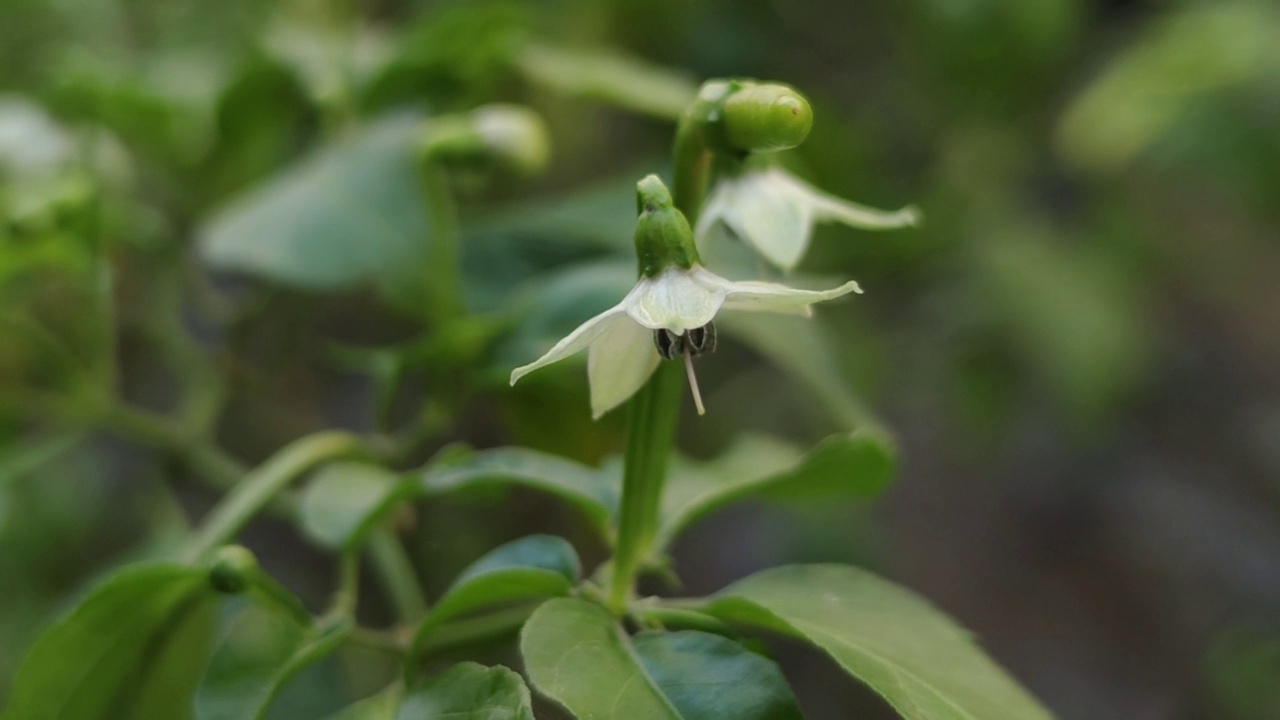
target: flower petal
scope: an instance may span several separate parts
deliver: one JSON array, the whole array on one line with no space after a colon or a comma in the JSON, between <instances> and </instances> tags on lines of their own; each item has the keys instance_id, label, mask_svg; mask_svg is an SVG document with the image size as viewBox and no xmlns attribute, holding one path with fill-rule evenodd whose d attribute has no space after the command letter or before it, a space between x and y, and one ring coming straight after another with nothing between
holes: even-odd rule
<instances>
[{"instance_id":1,"label":"flower petal","mask_svg":"<svg viewBox=\"0 0 1280 720\"><path fill-rule=\"evenodd\" d=\"M559 341L544 355L532 363L519 367L512 371L510 384L514 385L521 377L535 370L563 359L581 350L610 330L613 325L627 320L621 303L586 321L567 336Z\"/></svg>"},{"instance_id":2,"label":"flower petal","mask_svg":"<svg viewBox=\"0 0 1280 720\"><path fill-rule=\"evenodd\" d=\"M831 290L815 291L795 289L779 284L755 281L733 282L720 277L701 267L695 267L692 274L699 283L712 287L720 287L725 293L723 310L736 310L803 314L807 316L811 314L810 304L836 298L849 293L862 293L856 282L851 281Z\"/></svg>"},{"instance_id":3,"label":"flower petal","mask_svg":"<svg viewBox=\"0 0 1280 720\"><path fill-rule=\"evenodd\" d=\"M884 230L918 226L922 220L920 212L915 206L908 206L896 211L884 211L849 201L824 192L782 171L776 171L780 177L775 180L777 188L788 187L785 191L795 197L799 197L808 208L813 219L817 221L837 221L851 227L868 230Z\"/></svg>"},{"instance_id":4,"label":"flower petal","mask_svg":"<svg viewBox=\"0 0 1280 720\"><path fill-rule=\"evenodd\" d=\"M721 287L695 281L693 274L702 269L696 265L692 271L674 267L668 268L653 278L643 278L622 302L627 312L638 324L650 329L666 328L680 335L689 329L700 327L710 322L725 300L725 292Z\"/></svg>"},{"instance_id":5,"label":"flower petal","mask_svg":"<svg viewBox=\"0 0 1280 720\"><path fill-rule=\"evenodd\" d=\"M653 331L627 319L613 324L590 346L588 358L588 374L593 418L598 418L628 399L643 386L661 360L653 344Z\"/></svg>"},{"instance_id":6,"label":"flower petal","mask_svg":"<svg viewBox=\"0 0 1280 720\"><path fill-rule=\"evenodd\" d=\"M742 240L754 248L771 263L785 270L790 270L798 263L809 243L812 225L812 213L803 188L797 188L792 178L782 170L770 169L751 171L737 178L727 179L717 183L716 194L720 196L721 208L716 208L722 221ZM700 219L698 227L710 230Z\"/></svg>"}]
</instances>

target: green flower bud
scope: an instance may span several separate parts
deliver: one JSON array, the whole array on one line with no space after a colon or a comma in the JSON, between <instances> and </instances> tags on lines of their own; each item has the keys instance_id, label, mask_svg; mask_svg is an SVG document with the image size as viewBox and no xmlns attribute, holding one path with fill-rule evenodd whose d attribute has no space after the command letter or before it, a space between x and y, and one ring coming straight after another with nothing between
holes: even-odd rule
<instances>
[{"instance_id":1,"label":"green flower bud","mask_svg":"<svg viewBox=\"0 0 1280 720\"><path fill-rule=\"evenodd\" d=\"M243 546L229 545L220 548L214 557L209 573L210 584L216 591L228 594L238 594L243 592L253 583L253 577L259 570L259 565L253 553Z\"/></svg>"},{"instance_id":2,"label":"green flower bud","mask_svg":"<svg viewBox=\"0 0 1280 720\"><path fill-rule=\"evenodd\" d=\"M637 203L639 216L635 237L635 243L640 277L653 277L672 264L687 270L700 261L694 243L692 230L684 215L674 207L671 195L667 188L657 176L650 174L637 183Z\"/></svg>"},{"instance_id":3,"label":"green flower bud","mask_svg":"<svg viewBox=\"0 0 1280 720\"><path fill-rule=\"evenodd\" d=\"M806 99L792 88L778 84L751 84L731 93L724 99L722 109L723 139L731 146L743 152L764 152L790 149L802 143L811 129L813 118L812 111Z\"/></svg>"},{"instance_id":4,"label":"green flower bud","mask_svg":"<svg viewBox=\"0 0 1280 720\"><path fill-rule=\"evenodd\" d=\"M546 166L550 156L550 144L546 127L538 113L522 106L507 104L496 104L479 108L469 113L443 116L430 120L423 141L423 154L430 159L467 164L480 164L491 163L518 175L531 176L540 173Z\"/></svg>"}]
</instances>

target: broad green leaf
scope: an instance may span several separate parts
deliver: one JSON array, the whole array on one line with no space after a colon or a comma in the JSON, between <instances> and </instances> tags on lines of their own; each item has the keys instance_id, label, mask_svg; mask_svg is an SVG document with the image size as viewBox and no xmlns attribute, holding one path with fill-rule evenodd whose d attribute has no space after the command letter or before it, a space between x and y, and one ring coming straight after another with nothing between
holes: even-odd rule
<instances>
[{"instance_id":1,"label":"broad green leaf","mask_svg":"<svg viewBox=\"0 0 1280 720\"><path fill-rule=\"evenodd\" d=\"M98 585L74 609L43 632L28 651L13 678L5 718L17 720L109 720L119 716L117 702L144 678L143 663L158 642L163 645L162 633L209 588L203 569L169 564L150 564L123 568Z\"/></svg>"},{"instance_id":2,"label":"broad green leaf","mask_svg":"<svg viewBox=\"0 0 1280 720\"><path fill-rule=\"evenodd\" d=\"M247 272L283 284L319 291L348 289L366 282L376 284L384 298L401 307L411 308L421 298L428 226L418 181L413 144L422 120L415 115L397 115L367 126L335 147L324 149L238 199L208 221L201 234L200 249L203 259L215 268Z\"/></svg>"},{"instance_id":3,"label":"broad green leaf","mask_svg":"<svg viewBox=\"0 0 1280 720\"><path fill-rule=\"evenodd\" d=\"M376 695L366 698L351 705L326 718L326 720L393 720L396 715L397 707L400 701L401 691L398 684Z\"/></svg>"},{"instance_id":4,"label":"broad green leaf","mask_svg":"<svg viewBox=\"0 0 1280 720\"><path fill-rule=\"evenodd\" d=\"M232 620L226 634L220 641L196 694L196 715L199 720L255 720L263 717L280 690L302 669L332 652L343 640L350 629L350 623L339 623L325 627L303 627L291 618L250 604Z\"/></svg>"},{"instance_id":5,"label":"broad green leaf","mask_svg":"<svg viewBox=\"0 0 1280 720\"><path fill-rule=\"evenodd\" d=\"M826 407L833 419L851 429L877 425L873 416L849 386L847 378L837 366L819 324L811 321L807 322L791 316L757 313L725 313L716 318L717 326L750 346L781 369L794 376L810 390L813 398Z\"/></svg>"},{"instance_id":6,"label":"broad green leaf","mask_svg":"<svg viewBox=\"0 0 1280 720\"><path fill-rule=\"evenodd\" d=\"M545 603L532 614L522 631L520 645L527 676L535 689L562 705L577 717L598 720L681 720L679 713L647 674L635 653L627 636L601 606L575 599L557 599Z\"/></svg>"},{"instance_id":7,"label":"broad green leaf","mask_svg":"<svg viewBox=\"0 0 1280 720\"><path fill-rule=\"evenodd\" d=\"M728 503L748 497L784 498L842 496L869 497L883 490L892 477L894 462L884 439L867 431L828 438L808 453L802 454L791 445L763 436L745 437L713 462L676 464L664 495L657 547L661 548L692 522Z\"/></svg>"},{"instance_id":8,"label":"broad green leaf","mask_svg":"<svg viewBox=\"0 0 1280 720\"><path fill-rule=\"evenodd\" d=\"M486 667L470 661L457 665L414 688L406 695L396 716L397 720L534 720L529 690L519 675L505 667Z\"/></svg>"},{"instance_id":9,"label":"broad green leaf","mask_svg":"<svg viewBox=\"0 0 1280 720\"><path fill-rule=\"evenodd\" d=\"M800 720L802 715L781 671L772 661L748 650L738 643L719 635L696 631L646 632L632 638L634 650L648 675L685 720L713 720L721 718L737 720Z\"/></svg>"},{"instance_id":10,"label":"broad green leaf","mask_svg":"<svg viewBox=\"0 0 1280 720\"><path fill-rule=\"evenodd\" d=\"M303 494L300 509L301 527L308 537L325 546L333 548L348 548L356 545L383 514L412 488L402 484L397 474L374 465L352 462L336 462L325 466L316 473Z\"/></svg>"},{"instance_id":11,"label":"broad green leaf","mask_svg":"<svg viewBox=\"0 0 1280 720\"><path fill-rule=\"evenodd\" d=\"M182 613L160 632L155 642L154 651L144 662L146 677L141 683L133 700L121 709L120 716L136 720L189 720L194 717L193 697L213 650L220 599L212 595L200 595L189 609Z\"/></svg>"},{"instance_id":12,"label":"broad green leaf","mask_svg":"<svg viewBox=\"0 0 1280 720\"><path fill-rule=\"evenodd\" d=\"M561 598L547 602L531 616L522 633L521 646L527 674L536 690L563 705L577 717L604 720L790 720L802 717L778 668L766 658L751 653L730 639L693 630L674 633L644 633L631 639L602 607L584 601Z\"/></svg>"},{"instance_id":13,"label":"broad green leaf","mask_svg":"<svg viewBox=\"0 0 1280 720\"><path fill-rule=\"evenodd\" d=\"M519 57L518 67L531 79L563 92L593 98L662 119L677 120L696 96L698 88L692 77L680 72L614 53L565 48L549 44L528 44Z\"/></svg>"},{"instance_id":14,"label":"broad green leaf","mask_svg":"<svg viewBox=\"0 0 1280 720\"><path fill-rule=\"evenodd\" d=\"M535 535L516 540L491 551L464 570L431 610L417 632L414 645L419 649L430 635L431 630L454 618L482 608L566 595L580 575L580 563L571 545L560 537Z\"/></svg>"},{"instance_id":15,"label":"broad green leaf","mask_svg":"<svg viewBox=\"0 0 1280 720\"><path fill-rule=\"evenodd\" d=\"M420 475L421 493L427 495L443 494L480 487L517 485L552 494L578 508L603 538L608 535L610 518L617 501L618 484L601 471L560 457L521 448L498 448L478 452L445 466L428 467Z\"/></svg>"},{"instance_id":16,"label":"broad green leaf","mask_svg":"<svg viewBox=\"0 0 1280 720\"><path fill-rule=\"evenodd\" d=\"M989 658L965 630L921 598L907 590L859 569L836 565L789 566L768 570L735 583L711 598L702 610L724 619L806 639L830 655L841 667L880 693L906 720L1033 720L1051 718L1050 713Z\"/></svg>"}]
</instances>

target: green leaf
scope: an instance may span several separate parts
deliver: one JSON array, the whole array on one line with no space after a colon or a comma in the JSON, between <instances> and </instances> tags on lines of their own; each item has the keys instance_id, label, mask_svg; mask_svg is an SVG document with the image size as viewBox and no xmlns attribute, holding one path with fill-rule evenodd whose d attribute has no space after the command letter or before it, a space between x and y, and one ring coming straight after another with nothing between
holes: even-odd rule
<instances>
[{"instance_id":1,"label":"green leaf","mask_svg":"<svg viewBox=\"0 0 1280 720\"><path fill-rule=\"evenodd\" d=\"M401 693L398 684L393 686L373 696L366 698L351 705L326 718L326 720L394 720Z\"/></svg>"},{"instance_id":2,"label":"green leaf","mask_svg":"<svg viewBox=\"0 0 1280 720\"><path fill-rule=\"evenodd\" d=\"M580 574L580 563L572 546L561 538L545 535L535 535L516 540L493 550L466 568L436 604L419 628L414 641L415 655L430 636L431 630L454 618L484 607L567 595Z\"/></svg>"},{"instance_id":3,"label":"green leaf","mask_svg":"<svg viewBox=\"0 0 1280 720\"><path fill-rule=\"evenodd\" d=\"M317 472L303 494L300 509L300 523L305 534L322 545L336 549L349 548L357 545L383 514L412 489L399 482L400 478L397 474L374 465L352 462L337 462L326 465Z\"/></svg>"},{"instance_id":4,"label":"green leaf","mask_svg":"<svg viewBox=\"0 0 1280 720\"><path fill-rule=\"evenodd\" d=\"M780 672L772 662L721 636L694 631L671 633L644 633L631 639L602 607L581 600L557 599L544 604L529 619L521 636L521 649L530 683L541 693L560 703L577 717L625 720L792 720L801 716Z\"/></svg>"},{"instance_id":5,"label":"green leaf","mask_svg":"<svg viewBox=\"0 0 1280 720\"><path fill-rule=\"evenodd\" d=\"M250 604L234 618L216 650L196 694L196 711L198 720L248 720L262 718L281 689L301 670L332 652L342 641L351 627L349 622L341 622L325 627L303 627L290 618Z\"/></svg>"},{"instance_id":6,"label":"green leaf","mask_svg":"<svg viewBox=\"0 0 1280 720\"><path fill-rule=\"evenodd\" d=\"M519 675L505 667L486 667L470 661L457 665L411 690L405 698L396 716L397 720L534 720L529 690Z\"/></svg>"},{"instance_id":7,"label":"green leaf","mask_svg":"<svg viewBox=\"0 0 1280 720\"><path fill-rule=\"evenodd\" d=\"M189 610L180 614L157 636L154 654L144 662L147 674L139 687L135 698L122 709L119 717L127 717L131 720L189 720L195 716L192 700L213 650L218 611L221 604L219 597L200 595Z\"/></svg>"},{"instance_id":8,"label":"green leaf","mask_svg":"<svg viewBox=\"0 0 1280 720\"><path fill-rule=\"evenodd\" d=\"M824 405L834 419L850 429L877 426L877 421L849 385L845 375L836 364L819 323L799 321L791 316L761 313L724 313L716 318L717 326L750 346L771 362L803 383L811 392L815 400Z\"/></svg>"},{"instance_id":9,"label":"green leaf","mask_svg":"<svg viewBox=\"0 0 1280 720\"><path fill-rule=\"evenodd\" d=\"M482 487L517 485L552 494L576 507L603 537L608 537L612 509L617 506L618 482L603 471L555 456L521 448L498 448L479 452L443 466L428 467L420 475L421 492L426 495L438 495Z\"/></svg>"},{"instance_id":10,"label":"green leaf","mask_svg":"<svg viewBox=\"0 0 1280 720\"><path fill-rule=\"evenodd\" d=\"M648 675L686 720L713 720L719 718L738 720L801 720L802 714L779 668L770 660L725 637L698 631L646 632L632 638L634 649Z\"/></svg>"},{"instance_id":11,"label":"green leaf","mask_svg":"<svg viewBox=\"0 0 1280 720\"><path fill-rule=\"evenodd\" d=\"M882 491L892 478L894 459L885 440L869 430L828 438L807 454L802 454L788 444L764 436L751 436L740 439L732 448L712 462L695 464L684 462L673 467L671 479L664 495L657 547L662 548L691 523L728 503L748 497L782 498L843 496L870 497Z\"/></svg>"},{"instance_id":12,"label":"green leaf","mask_svg":"<svg viewBox=\"0 0 1280 720\"><path fill-rule=\"evenodd\" d=\"M202 230L199 247L203 259L215 268L241 271L300 288L319 291L344 290L367 282L376 284L383 297L399 307L414 308L422 295L428 225L415 166L414 142L421 124L419 116L398 114L363 128L339 145L318 152L235 201L211 218Z\"/></svg>"},{"instance_id":13,"label":"green leaf","mask_svg":"<svg viewBox=\"0 0 1280 720\"><path fill-rule=\"evenodd\" d=\"M5 716L11 720L102 720L118 717L118 704L142 678L144 660L163 639L162 633L205 592L210 592L203 569L169 564L150 564L124 567L95 587L74 609L43 632L27 652L13 679Z\"/></svg>"},{"instance_id":14,"label":"green leaf","mask_svg":"<svg viewBox=\"0 0 1280 720\"><path fill-rule=\"evenodd\" d=\"M566 48L550 44L529 44L519 56L519 68L531 79L568 94L581 95L663 119L676 120L696 97L698 90L697 83L685 73L646 63L640 60L615 53Z\"/></svg>"},{"instance_id":15,"label":"green leaf","mask_svg":"<svg viewBox=\"0 0 1280 720\"><path fill-rule=\"evenodd\" d=\"M855 568L835 565L786 566L768 570L733 584L710 599L702 610L725 620L755 626L808 640L834 658L847 672L873 687L907 720L1036 720L1053 716L990 659L963 629L920 597L892 583Z\"/></svg>"}]
</instances>

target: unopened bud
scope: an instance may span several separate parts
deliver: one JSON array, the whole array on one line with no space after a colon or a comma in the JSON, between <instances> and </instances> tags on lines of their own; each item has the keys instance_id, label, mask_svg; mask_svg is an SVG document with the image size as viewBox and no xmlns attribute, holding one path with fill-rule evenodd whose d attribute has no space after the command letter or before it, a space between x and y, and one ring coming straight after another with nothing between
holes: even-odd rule
<instances>
[{"instance_id":1,"label":"unopened bud","mask_svg":"<svg viewBox=\"0 0 1280 720\"><path fill-rule=\"evenodd\" d=\"M215 590L228 594L238 594L244 592L252 582L252 577L260 568L253 553L241 545L228 545L219 549L214 557L209 573L210 583Z\"/></svg>"},{"instance_id":2,"label":"unopened bud","mask_svg":"<svg viewBox=\"0 0 1280 720\"><path fill-rule=\"evenodd\" d=\"M448 162L475 163L493 163L518 175L529 176L539 174L545 167L550 157L550 144L546 127L540 116L529 108L510 104L495 104L482 107L465 114L443 116L430 121L424 143L424 152L428 157Z\"/></svg>"}]
</instances>

